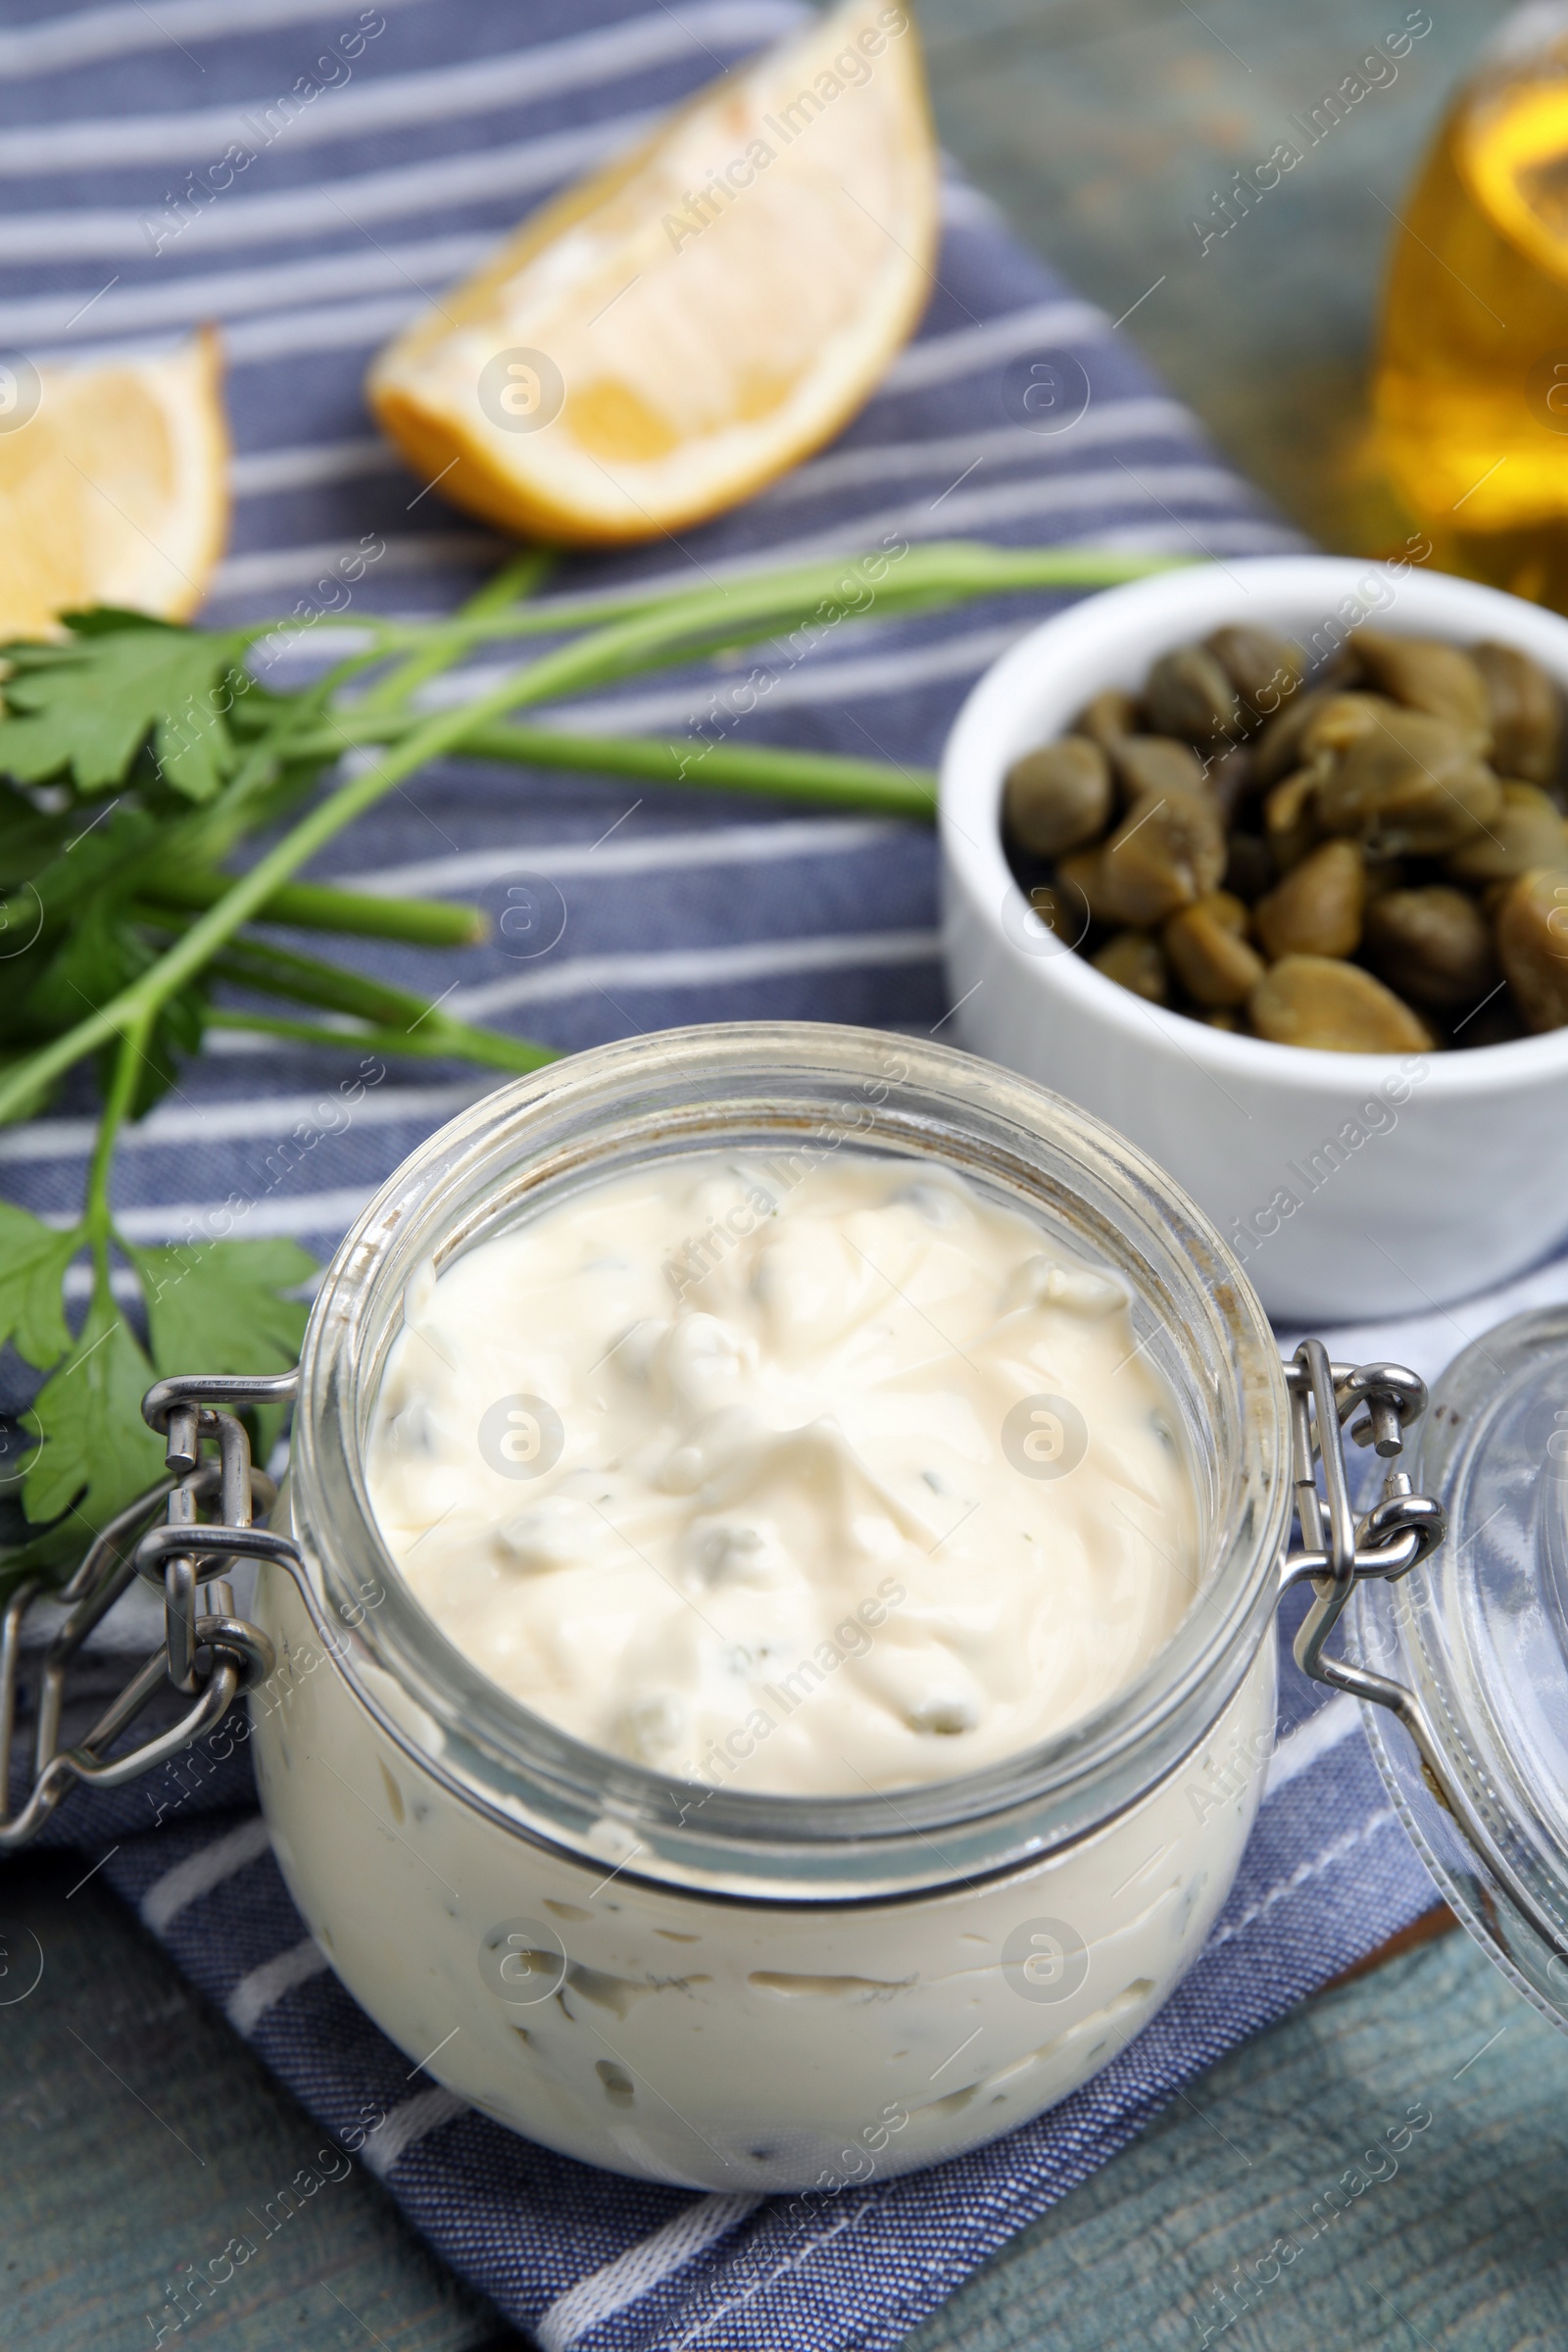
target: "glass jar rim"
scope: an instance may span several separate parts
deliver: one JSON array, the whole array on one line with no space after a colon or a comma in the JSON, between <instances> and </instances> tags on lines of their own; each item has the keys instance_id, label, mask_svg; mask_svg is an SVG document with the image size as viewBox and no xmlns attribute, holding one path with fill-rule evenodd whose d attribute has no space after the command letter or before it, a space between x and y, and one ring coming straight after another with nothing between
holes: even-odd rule
<instances>
[{"instance_id":1,"label":"glass jar rim","mask_svg":"<svg viewBox=\"0 0 1568 2352\"><path fill-rule=\"evenodd\" d=\"M343 1631L337 1664L426 1769L515 1834L639 1881L753 1899L862 1903L993 1876L1099 1830L1169 1773L1222 1715L1269 1626L1291 1506L1289 1414L1281 1363L1263 1309L1221 1236L1160 1168L1109 1129L1040 1086L958 1051L891 1033L812 1023L740 1023L695 1027L598 1048L503 1086L437 1131L386 1181L339 1249L319 1285L304 1343L288 1501L309 1573ZM1202 1571L1189 1613L1142 1673L1101 1708L1050 1739L974 1774L881 1793L805 1797L682 1782L576 1740L515 1701L449 1642L412 1593L380 1537L367 1488L364 1439L409 1274L427 1255L440 1262L568 1191L649 1157L732 1148L762 1135L774 1150L812 1135L953 1169L1128 1280L1140 1341L1175 1383L1200 1482L1208 1479Z\"/></svg>"}]
</instances>

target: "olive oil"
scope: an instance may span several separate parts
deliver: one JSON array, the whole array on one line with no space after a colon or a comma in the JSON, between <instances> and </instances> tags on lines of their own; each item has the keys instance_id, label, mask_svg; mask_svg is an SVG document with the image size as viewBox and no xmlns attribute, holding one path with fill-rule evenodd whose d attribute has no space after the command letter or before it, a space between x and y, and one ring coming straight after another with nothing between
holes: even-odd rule
<instances>
[{"instance_id":1,"label":"olive oil","mask_svg":"<svg viewBox=\"0 0 1568 2352\"><path fill-rule=\"evenodd\" d=\"M1568 612L1568 34L1525 58L1500 61L1470 84L1449 115L1404 210L1390 270L1374 394L1385 462L1401 496L1433 537L1436 563Z\"/></svg>"}]
</instances>

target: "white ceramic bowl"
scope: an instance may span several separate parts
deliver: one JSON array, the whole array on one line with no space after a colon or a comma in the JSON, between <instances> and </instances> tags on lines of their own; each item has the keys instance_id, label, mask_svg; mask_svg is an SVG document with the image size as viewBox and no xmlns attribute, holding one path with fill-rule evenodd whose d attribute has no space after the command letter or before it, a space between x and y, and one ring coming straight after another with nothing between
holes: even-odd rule
<instances>
[{"instance_id":1,"label":"white ceramic bowl","mask_svg":"<svg viewBox=\"0 0 1568 2352\"><path fill-rule=\"evenodd\" d=\"M1348 559L1302 556L1239 561L1168 572L1089 598L1030 632L985 674L963 706L944 753L941 803L946 956L958 1025L967 1047L1048 1085L1109 1123L1162 1163L1220 1226L1276 1319L1316 1323L1420 1311L1515 1275L1568 1234L1568 1029L1497 1046L1405 1057L1310 1052L1220 1031L1136 999L1046 933L1009 875L999 819L1005 769L1018 755L1065 730L1090 696L1110 685L1137 690L1156 657L1230 620L1266 626L1325 652L1358 622L1461 643L1497 638L1531 655L1568 691L1568 620L1461 578Z\"/></svg>"}]
</instances>

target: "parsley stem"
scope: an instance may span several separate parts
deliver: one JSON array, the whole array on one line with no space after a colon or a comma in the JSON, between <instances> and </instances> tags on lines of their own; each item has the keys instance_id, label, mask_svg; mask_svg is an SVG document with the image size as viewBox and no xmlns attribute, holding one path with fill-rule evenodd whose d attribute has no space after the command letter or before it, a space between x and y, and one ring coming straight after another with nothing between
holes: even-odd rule
<instances>
[{"instance_id":1,"label":"parsley stem","mask_svg":"<svg viewBox=\"0 0 1568 2352\"><path fill-rule=\"evenodd\" d=\"M388 1058L466 1060L514 1074L526 1074L559 1056L527 1039L513 1039L496 1032L438 1022L433 1029L412 1033L406 1028L302 1022L282 1016L236 1011L223 1006L208 1015L208 1027L275 1037L341 1052L351 1048L367 1050ZM455 1041L450 1031L461 1030L461 1041Z\"/></svg>"},{"instance_id":2,"label":"parsley stem","mask_svg":"<svg viewBox=\"0 0 1568 2352\"><path fill-rule=\"evenodd\" d=\"M100 1115L86 1185L82 1228L91 1246L97 1282L106 1287L110 1280L109 1248L112 1226L109 1183L118 1133L132 1103L155 1013L150 1011L123 1029Z\"/></svg>"},{"instance_id":3,"label":"parsley stem","mask_svg":"<svg viewBox=\"0 0 1568 2352\"><path fill-rule=\"evenodd\" d=\"M912 549L906 543L773 571L754 566L712 580L710 587L592 597L565 594L498 614L465 613L444 621L397 624L384 628L379 639L384 652L448 644L458 647L521 635L554 634L595 623L688 613L694 626L722 625L726 610L736 618L771 609L781 621L792 614L808 614L823 604L866 617L874 606L888 612L917 599L946 602L1034 589L1106 587L1189 564L1191 557L1127 554L1091 547L1000 548L983 542L934 541ZM881 578L861 568L869 562L884 566Z\"/></svg>"},{"instance_id":4,"label":"parsley stem","mask_svg":"<svg viewBox=\"0 0 1568 2352\"><path fill-rule=\"evenodd\" d=\"M391 1043L384 1050L443 1054L512 1070L531 1070L556 1057L554 1051L528 1040L473 1026L441 1011L440 1005L379 979L312 957L246 939L232 943L213 960L214 975L267 995L281 997L372 1023ZM420 1041L411 1049L406 1041L416 1037Z\"/></svg>"},{"instance_id":5,"label":"parsley stem","mask_svg":"<svg viewBox=\"0 0 1568 2352\"><path fill-rule=\"evenodd\" d=\"M307 882L282 885L257 911L254 920L302 929L393 940L412 945L436 948L477 945L488 935L488 920L479 908L433 900L373 895ZM179 867L170 861L143 885L137 898L155 921L161 908L199 912L218 904L231 884L233 876Z\"/></svg>"},{"instance_id":6,"label":"parsley stem","mask_svg":"<svg viewBox=\"0 0 1568 2352\"><path fill-rule=\"evenodd\" d=\"M684 788L757 794L841 809L931 820L936 812L937 777L931 770L903 768L873 760L740 744L710 745L695 737L680 741L582 734L497 722L475 728L452 749L455 756L521 763L537 767L617 774Z\"/></svg>"}]
</instances>

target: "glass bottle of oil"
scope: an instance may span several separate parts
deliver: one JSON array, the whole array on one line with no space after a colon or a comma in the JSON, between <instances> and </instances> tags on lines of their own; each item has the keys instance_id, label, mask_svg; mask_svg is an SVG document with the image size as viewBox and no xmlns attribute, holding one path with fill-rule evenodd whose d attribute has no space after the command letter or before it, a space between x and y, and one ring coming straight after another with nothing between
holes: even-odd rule
<instances>
[{"instance_id":1,"label":"glass bottle of oil","mask_svg":"<svg viewBox=\"0 0 1568 2352\"><path fill-rule=\"evenodd\" d=\"M1392 259L1373 394L1384 458L1399 493L1432 536L1436 563L1568 612L1568 7L1559 0L1534 0L1506 23L1486 62L1453 105L1407 203Z\"/></svg>"}]
</instances>

